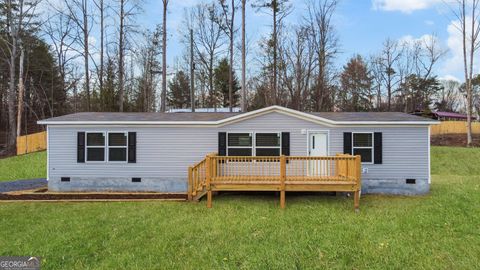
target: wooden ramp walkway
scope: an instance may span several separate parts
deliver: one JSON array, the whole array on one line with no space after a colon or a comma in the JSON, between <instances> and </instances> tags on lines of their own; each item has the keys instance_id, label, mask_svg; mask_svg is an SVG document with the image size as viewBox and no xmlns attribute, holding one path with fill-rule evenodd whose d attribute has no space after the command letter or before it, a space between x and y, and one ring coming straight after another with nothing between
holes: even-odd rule
<instances>
[{"instance_id":1,"label":"wooden ramp walkway","mask_svg":"<svg viewBox=\"0 0 480 270\"><path fill-rule=\"evenodd\" d=\"M322 157L292 156L276 156L272 157L248 156L219 156L215 154L209 154L200 162L189 168L188 196L189 200L199 200L207 194L207 207L212 208L212 197L214 191L280 191L280 207L285 209L285 193L297 191L321 191L354 192L354 209L359 210L359 204L361 184L361 161L360 156L342 155Z\"/></svg>"}]
</instances>

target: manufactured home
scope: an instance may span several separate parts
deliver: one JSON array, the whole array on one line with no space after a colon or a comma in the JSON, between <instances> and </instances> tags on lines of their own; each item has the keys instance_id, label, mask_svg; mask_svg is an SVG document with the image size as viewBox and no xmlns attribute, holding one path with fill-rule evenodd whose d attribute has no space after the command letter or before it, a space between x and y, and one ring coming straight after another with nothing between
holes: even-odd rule
<instances>
[{"instance_id":1,"label":"manufactured home","mask_svg":"<svg viewBox=\"0 0 480 270\"><path fill-rule=\"evenodd\" d=\"M237 188L251 180L273 181L282 175L299 177L305 180L313 178L336 181L351 170L361 183L358 187L364 193L378 193L411 195L428 193L430 183L430 142L429 127L437 121L416 116L394 112L322 112L308 113L277 106L272 106L247 113L204 112L162 113L124 113L90 112L72 114L43 120L38 122L47 126L48 162L48 189L54 191L126 191L187 192L190 185L201 177L232 176L231 181L238 180ZM195 170L207 157L211 157L207 170ZM264 187L257 183L258 190L269 190ZM303 186L301 190L308 190L308 186ZM350 164L347 157L353 159ZM353 161L358 157L358 164ZM239 176L244 176L241 182Z\"/></svg>"}]
</instances>

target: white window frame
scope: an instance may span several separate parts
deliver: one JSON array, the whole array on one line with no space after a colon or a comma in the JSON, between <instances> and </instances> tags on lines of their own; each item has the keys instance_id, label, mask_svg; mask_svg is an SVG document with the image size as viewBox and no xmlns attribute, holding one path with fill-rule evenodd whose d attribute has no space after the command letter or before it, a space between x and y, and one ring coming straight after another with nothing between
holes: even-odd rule
<instances>
[{"instance_id":1,"label":"white window frame","mask_svg":"<svg viewBox=\"0 0 480 270\"><path fill-rule=\"evenodd\" d=\"M255 133L253 132L244 132L238 131L240 132L227 132L226 144L226 148L227 156L231 156L229 154L229 150L230 148L239 149L251 149L252 151L252 156L255 156L255 151L254 147L255 145ZM252 145L250 146L229 146L229 138L230 134L249 134L252 139Z\"/></svg>"},{"instance_id":2,"label":"white window frame","mask_svg":"<svg viewBox=\"0 0 480 270\"><path fill-rule=\"evenodd\" d=\"M363 164L374 164L374 150L375 152L374 145L374 132L352 132L352 155L354 155L355 151L353 150L358 149L371 149L371 162L360 162ZM355 134L371 134L372 141L372 145L368 147L364 146L360 147L355 147L354 144L354 140Z\"/></svg>"},{"instance_id":3,"label":"white window frame","mask_svg":"<svg viewBox=\"0 0 480 270\"><path fill-rule=\"evenodd\" d=\"M255 132L254 135L254 152L256 157L257 155L257 148L266 149L279 149L279 154L282 155L282 141L281 132L270 132L267 131L263 132ZM279 139L279 145L277 146L257 146L256 143L257 140L256 139L257 134L277 134L277 136Z\"/></svg>"},{"instance_id":4,"label":"white window frame","mask_svg":"<svg viewBox=\"0 0 480 270\"><path fill-rule=\"evenodd\" d=\"M129 137L128 132L124 131L107 131L106 144L108 149L106 149L106 160L110 163L128 163L128 141ZM109 143L109 134L111 134L112 133L121 133L125 134L126 138L126 145L124 146L110 146ZM109 153L109 149L111 148L124 148L126 152L125 159L125 161L110 161Z\"/></svg>"},{"instance_id":5,"label":"white window frame","mask_svg":"<svg viewBox=\"0 0 480 270\"><path fill-rule=\"evenodd\" d=\"M107 143L108 138L105 131L86 131L85 134L85 143L84 141L85 147L85 163L106 163L108 159L107 154L107 149L108 141ZM104 160L102 161L89 161L88 158L88 149L90 148L103 148L104 150ZM88 146L88 134L96 134L99 133L103 134L104 138L104 143L103 147L99 146Z\"/></svg>"},{"instance_id":6,"label":"white window frame","mask_svg":"<svg viewBox=\"0 0 480 270\"><path fill-rule=\"evenodd\" d=\"M244 131L236 131L234 132L227 132L226 144L226 148L227 156L230 156L229 152L229 148L240 149L251 149L252 151L252 156L257 156L256 152L257 150L256 139L256 135L257 133L262 134L277 134L278 137L279 135L280 141L279 146L258 146L258 148L262 148L279 149L279 152L281 156L282 154L282 143L281 132L275 131L264 131L258 132L248 131L242 132ZM231 134L248 134L251 136L252 140L252 145L250 146L229 146L229 135Z\"/></svg>"}]
</instances>

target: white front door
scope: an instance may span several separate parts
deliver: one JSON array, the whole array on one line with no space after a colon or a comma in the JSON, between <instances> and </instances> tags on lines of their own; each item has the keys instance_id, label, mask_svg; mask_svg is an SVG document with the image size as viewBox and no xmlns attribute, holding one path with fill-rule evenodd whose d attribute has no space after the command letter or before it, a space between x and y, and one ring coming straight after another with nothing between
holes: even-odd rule
<instances>
[{"instance_id":1,"label":"white front door","mask_svg":"<svg viewBox=\"0 0 480 270\"><path fill-rule=\"evenodd\" d=\"M324 132L313 132L309 134L309 156L328 156L328 133ZM308 170L309 176L328 176L330 172L330 165L328 161L322 160L324 161L316 160L311 160L308 165Z\"/></svg>"},{"instance_id":2,"label":"white front door","mask_svg":"<svg viewBox=\"0 0 480 270\"><path fill-rule=\"evenodd\" d=\"M328 134L324 132L320 132L316 133L309 133L309 156L328 156Z\"/></svg>"}]
</instances>

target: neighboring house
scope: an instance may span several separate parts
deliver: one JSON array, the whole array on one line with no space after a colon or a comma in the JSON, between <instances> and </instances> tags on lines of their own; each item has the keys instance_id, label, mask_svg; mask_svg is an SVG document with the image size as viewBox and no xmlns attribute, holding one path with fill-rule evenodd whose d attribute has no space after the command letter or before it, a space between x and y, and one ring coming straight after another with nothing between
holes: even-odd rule
<instances>
[{"instance_id":1,"label":"neighboring house","mask_svg":"<svg viewBox=\"0 0 480 270\"><path fill-rule=\"evenodd\" d=\"M438 111L433 113L433 118L442 121L467 121L467 117L468 118L466 114L463 114L451 112L444 112ZM471 118L474 120L475 120L475 118Z\"/></svg>"},{"instance_id":2,"label":"neighboring house","mask_svg":"<svg viewBox=\"0 0 480 270\"><path fill-rule=\"evenodd\" d=\"M208 153L217 152L221 155L248 156L277 156L283 154L294 156L333 156L339 153L362 155L362 189L363 193L422 194L429 192L430 176L430 145L429 126L437 121L402 113L390 112L330 112L306 113L278 106L274 106L245 113L78 113L43 120L38 123L47 125L48 137L48 188L53 191L132 191L187 192L187 168L204 158Z\"/></svg>"}]
</instances>

